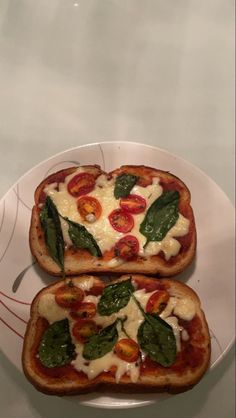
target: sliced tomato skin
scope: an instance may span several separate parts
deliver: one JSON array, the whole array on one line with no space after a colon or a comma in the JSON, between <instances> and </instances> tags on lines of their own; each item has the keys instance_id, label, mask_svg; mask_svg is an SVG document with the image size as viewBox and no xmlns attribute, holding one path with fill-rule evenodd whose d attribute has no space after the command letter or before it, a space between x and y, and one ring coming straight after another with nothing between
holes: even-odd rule
<instances>
[{"instance_id":1,"label":"sliced tomato skin","mask_svg":"<svg viewBox=\"0 0 236 418\"><path fill-rule=\"evenodd\" d=\"M83 220L87 220L87 215L94 215L96 219L96 221L100 217L102 212L102 208L100 202L95 198L91 196L83 196L79 198L77 202L77 207L80 214Z\"/></svg>"},{"instance_id":2,"label":"sliced tomato skin","mask_svg":"<svg viewBox=\"0 0 236 418\"><path fill-rule=\"evenodd\" d=\"M97 283L92 286L92 288L87 291L85 291L85 294L88 295L98 296L101 295L104 289L105 285L102 283Z\"/></svg>"},{"instance_id":3,"label":"sliced tomato skin","mask_svg":"<svg viewBox=\"0 0 236 418\"><path fill-rule=\"evenodd\" d=\"M120 207L130 213L134 214L138 214L143 212L146 208L146 200L141 196L135 194L131 194L126 197L121 198L120 201Z\"/></svg>"},{"instance_id":4,"label":"sliced tomato skin","mask_svg":"<svg viewBox=\"0 0 236 418\"><path fill-rule=\"evenodd\" d=\"M127 362L135 362L138 360L140 353L139 349L139 345L133 339L127 338L123 338L118 341L115 346L114 351L117 356L121 359Z\"/></svg>"},{"instance_id":5,"label":"sliced tomato skin","mask_svg":"<svg viewBox=\"0 0 236 418\"><path fill-rule=\"evenodd\" d=\"M115 230L119 232L126 233L131 231L134 225L134 220L131 214L127 212L122 209L116 209L112 211L108 217L111 225Z\"/></svg>"},{"instance_id":6,"label":"sliced tomato skin","mask_svg":"<svg viewBox=\"0 0 236 418\"><path fill-rule=\"evenodd\" d=\"M74 197L78 197L86 194L90 192L94 189L95 185L95 178L92 174L84 172L85 173L80 173L74 176L69 182L67 186L67 189L70 194Z\"/></svg>"},{"instance_id":7,"label":"sliced tomato skin","mask_svg":"<svg viewBox=\"0 0 236 418\"><path fill-rule=\"evenodd\" d=\"M127 260L130 260L137 256L139 252L139 243L136 237L135 237L131 235L127 235L119 240L116 244L115 247L115 255L120 258Z\"/></svg>"},{"instance_id":8,"label":"sliced tomato skin","mask_svg":"<svg viewBox=\"0 0 236 418\"><path fill-rule=\"evenodd\" d=\"M55 296L56 303L60 306L66 308L73 308L79 305L82 301L84 297L84 294L83 290L76 286L72 285L72 286L68 284L69 285L64 285L57 289Z\"/></svg>"},{"instance_id":9,"label":"sliced tomato skin","mask_svg":"<svg viewBox=\"0 0 236 418\"><path fill-rule=\"evenodd\" d=\"M98 328L95 322L91 319L78 319L75 323L72 329L72 333L76 340L84 344L93 335L97 333L98 329Z\"/></svg>"},{"instance_id":10,"label":"sliced tomato skin","mask_svg":"<svg viewBox=\"0 0 236 418\"><path fill-rule=\"evenodd\" d=\"M82 302L78 307L70 312L70 316L74 319L76 320L80 318L93 318L96 314L96 306L94 303L90 302Z\"/></svg>"},{"instance_id":11,"label":"sliced tomato skin","mask_svg":"<svg viewBox=\"0 0 236 418\"><path fill-rule=\"evenodd\" d=\"M169 293L167 291L163 290L157 290L156 292L152 294L147 302L146 308L146 312L151 314L152 313L160 313L164 308L166 304L167 304L170 297Z\"/></svg>"}]
</instances>

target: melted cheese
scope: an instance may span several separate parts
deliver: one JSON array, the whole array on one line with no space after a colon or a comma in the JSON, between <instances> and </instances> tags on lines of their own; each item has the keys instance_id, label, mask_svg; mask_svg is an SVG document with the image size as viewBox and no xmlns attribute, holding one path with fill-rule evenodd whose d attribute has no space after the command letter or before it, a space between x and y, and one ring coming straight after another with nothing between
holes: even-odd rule
<instances>
[{"instance_id":1,"label":"melted cheese","mask_svg":"<svg viewBox=\"0 0 236 418\"><path fill-rule=\"evenodd\" d=\"M180 328L178 322L178 318L177 318L174 316L170 316L165 319L165 320L172 328L175 338L176 342L176 346L177 352L181 351L180 331Z\"/></svg>"},{"instance_id":2,"label":"melted cheese","mask_svg":"<svg viewBox=\"0 0 236 418\"><path fill-rule=\"evenodd\" d=\"M115 178L109 179L103 174L96 179L96 186L92 192L87 195L97 198L102 207L102 216L97 220L93 222L87 221L82 219L77 209L77 199L70 195L67 190L67 184L75 175L87 169L79 167L74 173L66 177L65 181L57 186L57 182L45 187L44 192L51 197L59 212L63 217L67 217L71 220L85 226L87 230L91 233L97 242L102 252L111 250L115 245L125 234L119 232L113 229L108 218L109 214L114 210L120 208L119 203L119 199L115 199L114 192ZM135 185L131 191L132 194L140 195L146 199L147 205L145 212L139 214L133 215L134 223L134 227L130 233L138 239L140 248L139 255L144 257L155 255L162 251L164 252L166 260L173 256L177 255L180 249L180 243L174 237L182 236L188 233L189 227L189 220L184 217L180 214L178 220L161 242L151 242L144 248L147 239L140 233L139 228L149 207L162 193L162 188L159 184L159 178L154 178L152 184L146 187ZM63 236L67 246L71 246L71 241L68 232L68 227L63 219L61 222ZM111 268L121 264L120 260L113 259L110 264Z\"/></svg>"},{"instance_id":3,"label":"melted cheese","mask_svg":"<svg viewBox=\"0 0 236 418\"><path fill-rule=\"evenodd\" d=\"M188 333L184 328L181 332L181 337L183 341L188 341L189 339L189 334Z\"/></svg>"},{"instance_id":4,"label":"melted cheese","mask_svg":"<svg viewBox=\"0 0 236 418\"><path fill-rule=\"evenodd\" d=\"M194 303L191 299L187 298L180 298L182 299L178 299L178 301L174 309L173 313L177 316L184 320L188 321L192 320L196 313L196 307Z\"/></svg>"},{"instance_id":5,"label":"melted cheese","mask_svg":"<svg viewBox=\"0 0 236 418\"><path fill-rule=\"evenodd\" d=\"M175 307L177 303L177 298L173 297L170 297L170 298L164 310L161 312L160 317L165 320L168 317L172 314L172 312Z\"/></svg>"},{"instance_id":6,"label":"melted cheese","mask_svg":"<svg viewBox=\"0 0 236 418\"><path fill-rule=\"evenodd\" d=\"M181 351L181 336L183 340L183 341L187 341L188 337L187 331L183 330L178 323L178 318L188 321L192 320L196 313L196 307L193 301L188 298L184 298L170 297L167 305L160 315L160 317L168 323L172 327L176 342L177 351ZM171 316L172 313L177 316ZM181 331L181 335L180 334Z\"/></svg>"},{"instance_id":7,"label":"melted cheese","mask_svg":"<svg viewBox=\"0 0 236 418\"><path fill-rule=\"evenodd\" d=\"M113 352L109 352L102 357L95 360L89 362L85 360L82 356L83 346L80 344L76 344L76 351L77 355L76 360L72 361L72 365L79 371L83 371L87 375L90 380L96 378L100 373L105 372L110 370L112 366L116 366L116 370L115 377L117 383L119 382L121 377L126 373L130 376L131 381L135 383L138 380L140 372L139 370L139 366L134 363L130 363L123 361L116 356Z\"/></svg>"},{"instance_id":8,"label":"melted cheese","mask_svg":"<svg viewBox=\"0 0 236 418\"><path fill-rule=\"evenodd\" d=\"M75 281L75 285L85 291L89 291L93 286L94 282L94 278L93 277L87 278L86 278L82 280L81 279L79 283Z\"/></svg>"},{"instance_id":9,"label":"melted cheese","mask_svg":"<svg viewBox=\"0 0 236 418\"><path fill-rule=\"evenodd\" d=\"M62 218L60 216L60 220L62 232L64 241L66 246L69 247L72 245L72 242L70 238L68 230L69 230L69 226L67 222Z\"/></svg>"},{"instance_id":10,"label":"melted cheese","mask_svg":"<svg viewBox=\"0 0 236 418\"><path fill-rule=\"evenodd\" d=\"M160 317L165 320L168 317L173 313L175 315L184 320L188 321L192 320L196 313L196 308L195 304L192 300L188 298L179 297L175 297L171 296L169 300L165 309L161 312Z\"/></svg>"},{"instance_id":11,"label":"melted cheese","mask_svg":"<svg viewBox=\"0 0 236 418\"><path fill-rule=\"evenodd\" d=\"M68 310L61 307L56 303L54 294L43 294L39 300L38 309L38 315L46 319L50 324L54 322L59 321L68 317Z\"/></svg>"}]
</instances>

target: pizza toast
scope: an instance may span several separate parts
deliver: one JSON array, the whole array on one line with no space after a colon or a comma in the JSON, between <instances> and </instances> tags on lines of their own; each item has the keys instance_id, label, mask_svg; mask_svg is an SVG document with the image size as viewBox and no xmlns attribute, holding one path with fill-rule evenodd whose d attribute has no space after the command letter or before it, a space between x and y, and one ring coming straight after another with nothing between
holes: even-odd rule
<instances>
[{"instance_id":1,"label":"pizza toast","mask_svg":"<svg viewBox=\"0 0 236 418\"><path fill-rule=\"evenodd\" d=\"M39 391L51 395L73 395L96 391L136 393L153 392L179 393L190 389L199 382L208 369L211 349L208 326L198 297L192 289L183 283L170 279L160 279L138 275L124 275L113 281L106 283L97 277L86 275L68 278L42 289L32 301L30 318L25 335L22 358L23 369L27 378Z\"/></svg>"},{"instance_id":2,"label":"pizza toast","mask_svg":"<svg viewBox=\"0 0 236 418\"><path fill-rule=\"evenodd\" d=\"M72 167L62 170L47 177L40 183L35 192L35 203L32 212L29 240L32 253L43 270L54 276L69 276L84 273L96 273L103 272L152 274L168 277L181 273L193 260L196 249L196 230L189 189L179 178L168 172L144 166L123 166L109 173L105 173L98 165Z\"/></svg>"}]
</instances>

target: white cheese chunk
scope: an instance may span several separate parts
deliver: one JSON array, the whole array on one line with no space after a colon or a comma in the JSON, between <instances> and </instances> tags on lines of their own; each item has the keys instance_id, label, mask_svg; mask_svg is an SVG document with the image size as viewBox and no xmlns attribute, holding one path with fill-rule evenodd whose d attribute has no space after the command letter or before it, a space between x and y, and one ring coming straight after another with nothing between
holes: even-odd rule
<instances>
[{"instance_id":1,"label":"white cheese chunk","mask_svg":"<svg viewBox=\"0 0 236 418\"><path fill-rule=\"evenodd\" d=\"M183 341L188 341L189 339L189 334L188 333L184 328L181 332L181 337Z\"/></svg>"},{"instance_id":2,"label":"white cheese chunk","mask_svg":"<svg viewBox=\"0 0 236 418\"><path fill-rule=\"evenodd\" d=\"M96 221L96 216L93 214L91 213L87 215L86 214L85 218L87 222L92 223Z\"/></svg>"},{"instance_id":3,"label":"white cheese chunk","mask_svg":"<svg viewBox=\"0 0 236 418\"><path fill-rule=\"evenodd\" d=\"M188 321L192 320L196 313L196 307L194 303L191 299L187 298L181 298L180 300L179 298L173 312L175 315L184 320Z\"/></svg>"},{"instance_id":4,"label":"white cheese chunk","mask_svg":"<svg viewBox=\"0 0 236 418\"><path fill-rule=\"evenodd\" d=\"M59 321L68 317L69 315L68 310L65 309L61 307L56 303L54 294L46 294L42 295L39 301L38 307L38 311L39 315L40 316L46 319L50 324L54 322Z\"/></svg>"},{"instance_id":5,"label":"white cheese chunk","mask_svg":"<svg viewBox=\"0 0 236 418\"><path fill-rule=\"evenodd\" d=\"M168 317L172 314L172 312L175 307L177 303L177 298L173 297L170 297L170 298L164 310L161 312L160 317L165 320Z\"/></svg>"},{"instance_id":6,"label":"white cheese chunk","mask_svg":"<svg viewBox=\"0 0 236 418\"><path fill-rule=\"evenodd\" d=\"M53 194L58 185L58 183L56 182L52 183L51 183L47 185L44 189L44 192L45 194L51 196L49 195Z\"/></svg>"},{"instance_id":7,"label":"white cheese chunk","mask_svg":"<svg viewBox=\"0 0 236 418\"><path fill-rule=\"evenodd\" d=\"M164 320L172 314L172 313L182 319L188 321L192 320L196 313L196 307L194 303L191 299L187 298L171 297L170 298L167 304L167 305L160 315L163 320L164 318Z\"/></svg>"},{"instance_id":8,"label":"white cheese chunk","mask_svg":"<svg viewBox=\"0 0 236 418\"><path fill-rule=\"evenodd\" d=\"M94 282L94 278L92 277L88 277L90 278L81 279L79 283L77 282L75 282L75 285L85 291L89 291L93 286Z\"/></svg>"},{"instance_id":9,"label":"white cheese chunk","mask_svg":"<svg viewBox=\"0 0 236 418\"><path fill-rule=\"evenodd\" d=\"M67 222L62 218L60 216L60 220L62 232L63 238L66 246L69 247L72 245L72 242L70 238L68 230L69 230L69 226Z\"/></svg>"}]
</instances>

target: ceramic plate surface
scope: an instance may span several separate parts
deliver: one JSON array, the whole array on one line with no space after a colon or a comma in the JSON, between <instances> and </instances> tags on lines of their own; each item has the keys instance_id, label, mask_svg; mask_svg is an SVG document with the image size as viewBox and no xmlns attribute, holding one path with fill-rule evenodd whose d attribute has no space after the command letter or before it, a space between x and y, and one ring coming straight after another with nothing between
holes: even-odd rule
<instances>
[{"instance_id":1,"label":"ceramic plate surface","mask_svg":"<svg viewBox=\"0 0 236 418\"><path fill-rule=\"evenodd\" d=\"M198 240L196 261L179 278L193 288L199 296L209 325L212 341L211 369L221 360L233 343L235 338L234 321L234 309L235 305L234 294L234 209L230 201L219 187L207 176L196 167L184 160L163 150L145 145L128 142L108 142L93 144L75 148L61 153L41 163L26 174L14 185L0 202L0 282L1 296L0 313L2 321L0 323L1 332L0 336L2 349L6 356L21 371L21 354L24 334L29 315L31 301L39 290L46 285L56 280L44 273L33 263L29 247L28 239L31 211L33 205L34 191L39 182L51 173L72 165L99 164L103 170L110 171L124 164L142 164L171 172L182 179L190 189L192 197L192 205L195 215ZM125 408L145 405L165 399L167 395L154 394L136 395L117 394L108 396L95 393L89 395L85 395L68 400L68 402L80 402L87 405L104 408Z\"/></svg>"}]
</instances>

